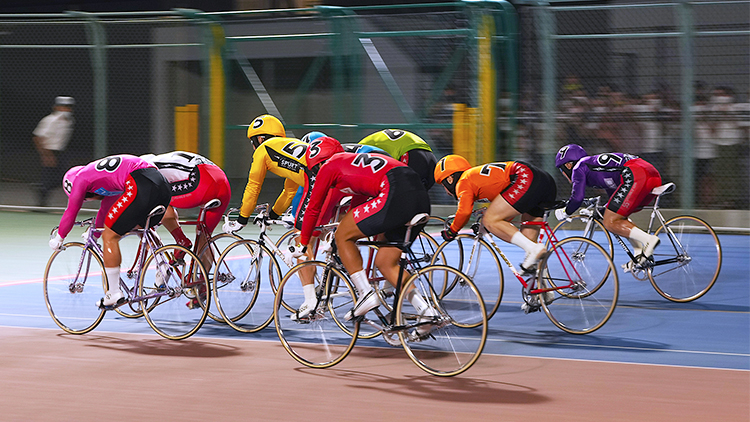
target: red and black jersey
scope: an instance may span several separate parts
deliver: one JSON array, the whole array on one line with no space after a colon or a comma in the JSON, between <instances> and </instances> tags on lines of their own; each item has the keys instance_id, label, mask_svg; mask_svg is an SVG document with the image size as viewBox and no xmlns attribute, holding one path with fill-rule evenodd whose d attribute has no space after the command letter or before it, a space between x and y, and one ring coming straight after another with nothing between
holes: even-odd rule
<instances>
[{"instance_id":1,"label":"red and black jersey","mask_svg":"<svg viewBox=\"0 0 750 422\"><path fill-rule=\"evenodd\" d=\"M332 188L346 195L359 195L367 198L378 196L387 182L386 174L392 169L398 167L406 167L406 165L395 159L379 154L359 153L338 153L333 156L321 167L312 184L313 188L309 202L304 214L300 240L302 244L307 244L320 214L329 211L321 209Z\"/></svg>"}]
</instances>

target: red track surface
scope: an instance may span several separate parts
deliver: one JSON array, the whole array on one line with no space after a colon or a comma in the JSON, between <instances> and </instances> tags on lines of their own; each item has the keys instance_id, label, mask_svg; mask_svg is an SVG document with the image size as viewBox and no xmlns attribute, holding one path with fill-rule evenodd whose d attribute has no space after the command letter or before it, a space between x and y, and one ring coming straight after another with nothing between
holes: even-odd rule
<instances>
[{"instance_id":1,"label":"red track surface","mask_svg":"<svg viewBox=\"0 0 750 422\"><path fill-rule=\"evenodd\" d=\"M181 343L143 335L97 332L81 336L66 335L57 330L2 327L0 331L0 392L0 421L100 421L109 420L218 421L240 420L283 421L315 420L336 421L572 421L725 421L750 421L750 371L708 369L483 355L468 372L453 378L437 378L420 371L400 349L373 349L358 345L344 363L326 370L307 369L294 362L277 342L191 338Z\"/></svg>"}]
</instances>

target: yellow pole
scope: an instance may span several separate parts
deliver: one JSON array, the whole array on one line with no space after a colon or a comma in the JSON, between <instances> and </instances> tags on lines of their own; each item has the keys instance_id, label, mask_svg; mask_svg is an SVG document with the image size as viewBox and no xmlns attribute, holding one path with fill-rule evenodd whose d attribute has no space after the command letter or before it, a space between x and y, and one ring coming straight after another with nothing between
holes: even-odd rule
<instances>
[{"instance_id":1,"label":"yellow pole","mask_svg":"<svg viewBox=\"0 0 750 422\"><path fill-rule=\"evenodd\" d=\"M210 125L209 150L210 158L214 163L220 167L224 167L225 133L225 78L221 53L225 40L224 32L222 26L218 24L211 24L211 28L213 35L213 42L210 53Z\"/></svg>"},{"instance_id":2,"label":"yellow pole","mask_svg":"<svg viewBox=\"0 0 750 422\"><path fill-rule=\"evenodd\" d=\"M478 129L478 137L481 141L480 155L477 157L480 162L491 162L495 160L496 114L496 105L497 101L496 88L496 80L495 69L493 64L492 47L492 35L494 32L494 21L492 15L484 15L479 33L479 94L480 98L479 103L479 116L481 123Z\"/></svg>"}]
</instances>

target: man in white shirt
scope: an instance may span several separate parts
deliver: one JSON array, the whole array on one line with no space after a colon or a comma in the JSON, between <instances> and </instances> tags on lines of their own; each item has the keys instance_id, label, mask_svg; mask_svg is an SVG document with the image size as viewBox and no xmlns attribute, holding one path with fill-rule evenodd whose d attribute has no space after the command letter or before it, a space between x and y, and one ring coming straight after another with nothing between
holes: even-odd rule
<instances>
[{"instance_id":1,"label":"man in white shirt","mask_svg":"<svg viewBox=\"0 0 750 422\"><path fill-rule=\"evenodd\" d=\"M61 161L61 156L68 144L72 133L74 120L72 113L74 98L65 96L57 96L55 100L53 112L42 119L33 132L33 139L35 147L40 156L41 164L41 179L38 206L46 206L49 191L59 187L62 179L61 169L67 169Z\"/></svg>"}]
</instances>

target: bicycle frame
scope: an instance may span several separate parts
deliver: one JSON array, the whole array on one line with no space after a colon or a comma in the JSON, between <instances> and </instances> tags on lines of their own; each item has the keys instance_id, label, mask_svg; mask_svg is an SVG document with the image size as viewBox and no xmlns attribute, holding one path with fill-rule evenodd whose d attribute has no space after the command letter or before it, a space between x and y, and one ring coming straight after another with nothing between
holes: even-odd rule
<instances>
[{"instance_id":1,"label":"bicycle frame","mask_svg":"<svg viewBox=\"0 0 750 422\"><path fill-rule=\"evenodd\" d=\"M534 281L536 274L530 276L526 280L502 251L481 221L486 208L480 208L472 213L478 216L476 221L479 225L472 247L468 268L471 268L472 260L474 257L474 251L478 244L480 239L485 239L493 248L495 252L505 263L522 285L525 295L534 295L567 288L573 287L581 277L573 265L563 266L569 281L567 285L561 285L555 288L540 288L536 286ZM543 221L528 221L520 223L522 227L540 227L540 232L539 239L540 243L546 235L557 258L562 264L565 259L568 263L572 264L571 259L567 254L565 250L559 250L553 246L557 244L558 240L547 221L550 210L546 210L544 214ZM572 268L575 274L568 273L568 267Z\"/></svg>"}]
</instances>

